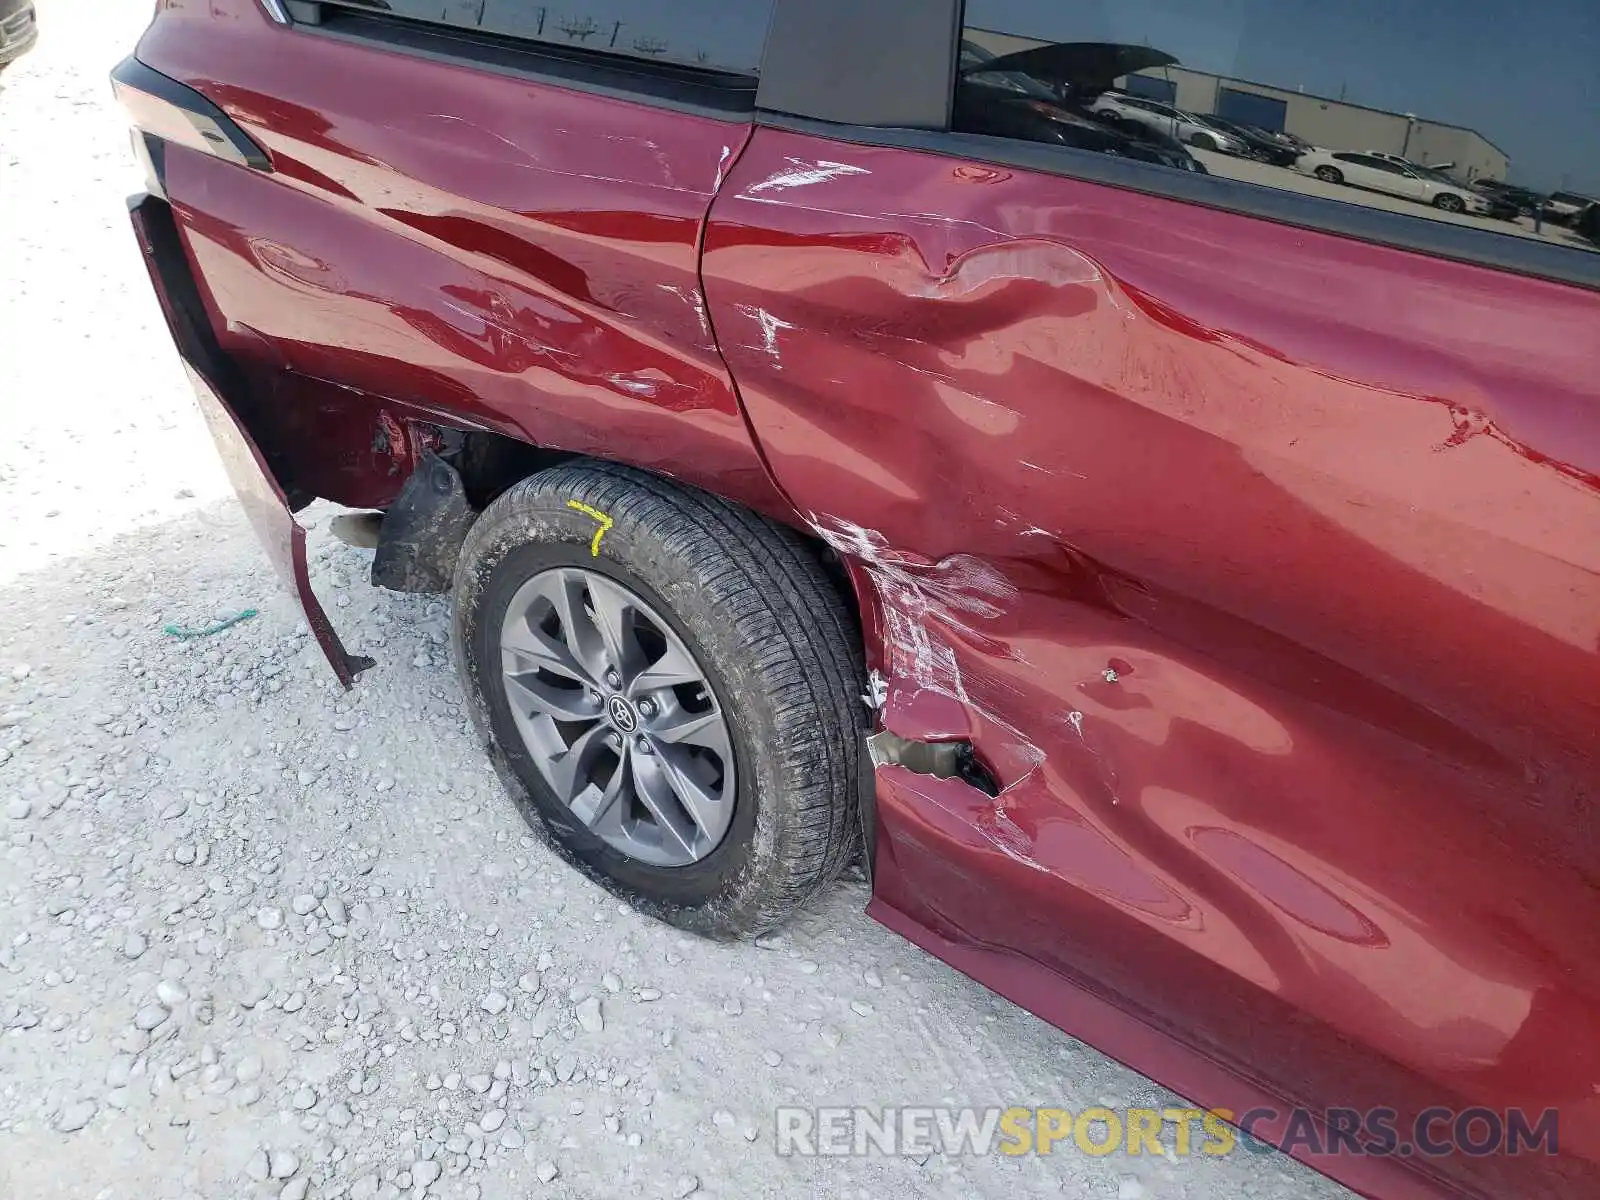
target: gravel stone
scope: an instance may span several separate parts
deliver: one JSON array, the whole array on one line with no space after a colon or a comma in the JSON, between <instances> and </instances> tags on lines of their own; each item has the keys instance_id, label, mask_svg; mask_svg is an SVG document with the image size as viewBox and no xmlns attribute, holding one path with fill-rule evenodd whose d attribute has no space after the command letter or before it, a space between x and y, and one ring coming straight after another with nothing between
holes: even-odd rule
<instances>
[{"instance_id":1,"label":"gravel stone","mask_svg":"<svg viewBox=\"0 0 1600 1200\"><path fill-rule=\"evenodd\" d=\"M576 1016L581 1027L586 1031L592 1033L602 1032L604 1028L604 1022L600 1000L596 997L590 997L578 1003L576 1007Z\"/></svg>"},{"instance_id":2,"label":"gravel stone","mask_svg":"<svg viewBox=\"0 0 1600 1200\"><path fill-rule=\"evenodd\" d=\"M85 1098L72 1101L62 1106L54 1123L56 1130L66 1133L75 1132L84 1128L97 1113L97 1105L94 1100Z\"/></svg>"},{"instance_id":3,"label":"gravel stone","mask_svg":"<svg viewBox=\"0 0 1600 1200\"><path fill-rule=\"evenodd\" d=\"M169 1010L161 1004L153 1003L142 1007L135 1013L133 1024L136 1029L147 1032L154 1030L166 1021L170 1015Z\"/></svg>"},{"instance_id":4,"label":"gravel stone","mask_svg":"<svg viewBox=\"0 0 1600 1200\"><path fill-rule=\"evenodd\" d=\"M438 1163L432 1160L419 1160L410 1167L413 1186L418 1189L426 1189L440 1177L441 1169Z\"/></svg>"}]
</instances>

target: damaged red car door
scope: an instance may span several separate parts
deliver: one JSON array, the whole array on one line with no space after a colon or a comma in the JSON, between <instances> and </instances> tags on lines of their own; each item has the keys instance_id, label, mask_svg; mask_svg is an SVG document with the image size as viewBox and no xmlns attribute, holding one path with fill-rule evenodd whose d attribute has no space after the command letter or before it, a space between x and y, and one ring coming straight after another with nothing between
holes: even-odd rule
<instances>
[{"instance_id":1,"label":"damaged red car door","mask_svg":"<svg viewBox=\"0 0 1600 1200\"><path fill-rule=\"evenodd\" d=\"M1600 1151L1596 832L1584 809L1600 764L1600 524L1592 367L1600 300L1591 292L950 153L853 144L796 128L759 128L713 207L703 270L715 327L774 475L816 532L856 567L876 612L886 727L909 740L968 740L999 792L890 765L879 766L878 915L1012 998L1193 1095L1222 1095L1274 1108L1255 1130L1282 1139L1288 1102L1315 1109L1320 1149L1333 1148L1326 1110L1389 1111L1402 1137L1433 1108L1561 1106L1562 1151ZM1518 1166L1455 1154L1426 1168L1451 1186L1522 1195L1534 1170L1554 1196L1595 1178L1582 1157ZM1358 1187L1377 1177L1348 1158L1335 1172Z\"/></svg>"}]
</instances>

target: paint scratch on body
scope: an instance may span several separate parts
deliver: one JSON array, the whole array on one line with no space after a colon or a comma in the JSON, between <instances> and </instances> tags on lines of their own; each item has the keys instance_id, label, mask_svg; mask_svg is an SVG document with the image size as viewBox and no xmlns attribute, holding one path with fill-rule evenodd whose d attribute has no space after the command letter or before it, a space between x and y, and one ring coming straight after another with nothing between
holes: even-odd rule
<instances>
[{"instance_id":1,"label":"paint scratch on body","mask_svg":"<svg viewBox=\"0 0 1600 1200\"><path fill-rule=\"evenodd\" d=\"M779 359L778 334L780 330L791 330L796 327L758 306L738 305L739 310L758 324L762 334L762 345L750 349L760 349L772 358L775 365L781 365Z\"/></svg>"},{"instance_id":2,"label":"paint scratch on body","mask_svg":"<svg viewBox=\"0 0 1600 1200\"><path fill-rule=\"evenodd\" d=\"M996 714L977 709L964 679L956 649L941 632L983 638L976 625L1002 615L1004 604L1016 596L1018 589L996 569L972 555L958 554L930 563L892 549L881 533L832 516L808 515L812 530L840 555L863 566L881 598L885 657L889 676L971 707L989 724L1003 730L1014 740L1008 747L1014 757L1028 763L1028 774L1046 758L1020 731Z\"/></svg>"},{"instance_id":3,"label":"paint scratch on body","mask_svg":"<svg viewBox=\"0 0 1600 1200\"><path fill-rule=\"evenodd\" d=\"M748 194L779 191L825 182L832 179L848 176L871 174L867 169L859 166L825 160L810 162L789 156L786 161L790 166L747 188Z\"/></svg>"},{"instance_id":4,"label":"paint scratch on body","mask_svg":"<svg viewBox=\"0 0 1600 1200\"><path fill-rule=\"evenodd\" d=\"M653 397L657 395L660 386L655 382L621 374L612 374L604 377L615 388L633 395L644 397Z\"/></svg>"}]
</instances>

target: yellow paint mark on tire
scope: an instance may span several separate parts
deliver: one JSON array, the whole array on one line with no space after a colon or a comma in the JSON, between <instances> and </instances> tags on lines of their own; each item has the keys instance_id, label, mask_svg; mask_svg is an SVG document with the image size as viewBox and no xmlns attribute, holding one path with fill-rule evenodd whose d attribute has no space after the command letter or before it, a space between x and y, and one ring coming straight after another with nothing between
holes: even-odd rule
<instances>
[{"instance_id":1,"label":"yellow paint mark on tire","mask_svg":"<svg viewBox=\"0 0 1600 1200\"><path fill-rule=\"evenodd\" d=\"M599 549L603 536L614 524L614 519L607 514L591 506L577 500L568 499L567 506L592 518L598 522L598 526L591 543L591 553L592 557L598 557Z\"/></svg>"}]
</instances>

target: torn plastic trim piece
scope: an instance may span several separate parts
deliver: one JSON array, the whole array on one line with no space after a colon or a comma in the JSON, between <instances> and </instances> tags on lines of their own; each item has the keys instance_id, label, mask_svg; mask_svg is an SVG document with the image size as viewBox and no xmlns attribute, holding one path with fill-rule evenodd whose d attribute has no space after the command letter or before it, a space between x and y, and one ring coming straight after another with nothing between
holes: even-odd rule
<instances>
[{"instance_id":1,"label":"torn plastic trim piece","mask_svg":"<svg viewBox=\"0 0 1600 1200\"><path fill-rule=\"evenodd\" d=\"M979 759L971 743L965 740L929 742L906 739L888 730L884 730L866 739L874 766L899 765L915 773L942 779L958 779L992 797L998 796L1000 791L998 781Z\"/></svg>"},{"instance_id":2,"label":"torn plastic trim piece","mask_svg":"<svg viewBox=\"0 0 1600 1200\"><path fill-rule=\"evenodd\" d=\"M392 590L416 593L442 593L450 589L460 548L477 514L468 500L459 472L428 448L420 449L418 464L383 517L371 572L372 584Z\"/></svg>"},{"instance_id":3,"label":"torn plastic trim piece","mask_svg":"<svg viewBox=\"0 0 1600 1200\"><path fill-rule=\"evenodd\" d=\"M239 409L251 398L235 364L217 345L183 252L170 204L150 194L131 198L129 216L154 290L181 361L193 387L198 406L247 517L283 582L299 599L307 624L341 683L349 689L358 673L375 665L371 656L348 654L310 586L304 530L293 518L283 489Z\"/></svg>"}]
</instances>

